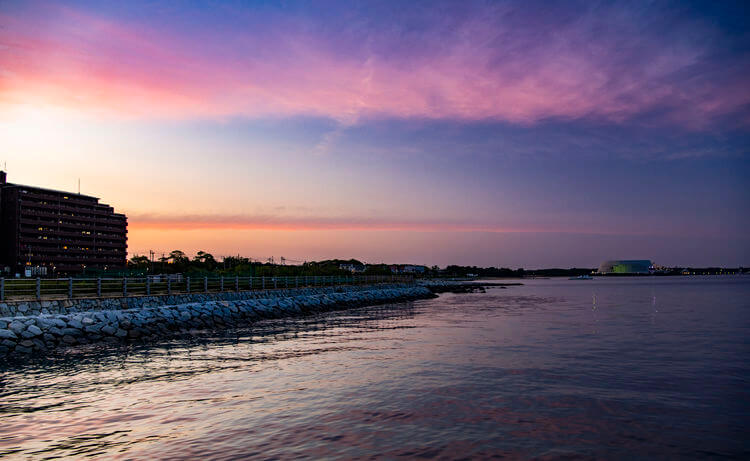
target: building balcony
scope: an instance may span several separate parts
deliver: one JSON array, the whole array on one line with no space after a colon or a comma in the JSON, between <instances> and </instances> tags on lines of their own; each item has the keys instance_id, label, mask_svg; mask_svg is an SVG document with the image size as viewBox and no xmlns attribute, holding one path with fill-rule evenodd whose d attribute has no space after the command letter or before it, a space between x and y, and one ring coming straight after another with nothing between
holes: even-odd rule
<instances>
[{"instance_id":1,"label":"building balcony","mask_svg":"<svg viewBox=\"0 0 750 461\"><path fill-rule=\"evenodd\" d=\"M85 197L78 194L61 191L50 191L42 190L30 187L19 186L19 197L27 197L40 199L48 201L52 201L84 205L90 206L98 204L98 198L94 197Z\"/></svg>"}]
</instances>

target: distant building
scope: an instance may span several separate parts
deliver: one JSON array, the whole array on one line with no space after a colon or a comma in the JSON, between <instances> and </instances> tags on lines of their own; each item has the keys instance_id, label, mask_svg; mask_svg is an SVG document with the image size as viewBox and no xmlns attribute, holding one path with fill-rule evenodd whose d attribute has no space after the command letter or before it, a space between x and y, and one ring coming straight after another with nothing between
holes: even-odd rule
<instances>
[{"instance_id":1,"label":"distant building","mask_svg":"<svg viewBox=\"0 0 750 461\"><path fill-rule=\"evenodd\" d=\"M653 269L651 260L610 260L602 263L599 268L598 273L603 274L648 274Z\"/></svg>"},{"instance_id":2,"label":"distant building","mask_svg":"<svg viewBox=\"0 0 750 461\"><path fill-rule=\"evenodd\" d=\"M340 269L348 271L354 273L358 273L365 272L367 268L367 266L363 265L347 263L348 264L340 264L339 267Z\"/></svg>"},{"instance_id":3,"label":"distant building","mask_svg":"<svg viewBox=\"0 0 750 461\"><path fill-rule=\"evenodd\" d=\"M125 267L127 258L127 217L123 214L115 213L111 206L99 203L99 199L91 196L10 183L6 183L6 173L0 170L0 265L6 273L34 276L73 274L83 272L86 268L105 269Z\"/></svg>"},{"instance_id":4,"label":"distant building","mask_svg":"<svg viewBox=\"0 0 750 461\"><path fill-rule=\"evenodd\" d=\"M424 273L429 269L425 266L417 265L390 265L390 269L392 273L415 273L422 274Z\"/></svg>"}]
</instances>

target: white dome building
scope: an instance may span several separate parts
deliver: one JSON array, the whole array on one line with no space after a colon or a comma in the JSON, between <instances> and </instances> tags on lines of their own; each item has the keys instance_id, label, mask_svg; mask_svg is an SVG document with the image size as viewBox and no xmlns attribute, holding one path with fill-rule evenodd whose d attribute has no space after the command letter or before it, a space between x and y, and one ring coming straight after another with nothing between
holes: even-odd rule
<instances>
[{"instance_id":1,"label":"white dome building","mask_svg":"<svg viewBox=\"0 0 750 461\"><path fill-rule=\"evenodd\" d=\"M599 274L649 274L652 268L652 262L649 260L608 260L601 264L598 270Z\"/></svg>"}]
</instances>

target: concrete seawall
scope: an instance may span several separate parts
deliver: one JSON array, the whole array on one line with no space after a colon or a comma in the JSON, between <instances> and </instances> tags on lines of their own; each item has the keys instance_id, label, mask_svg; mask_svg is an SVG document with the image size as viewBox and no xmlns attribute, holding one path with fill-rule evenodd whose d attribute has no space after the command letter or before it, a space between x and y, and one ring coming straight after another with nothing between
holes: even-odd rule
<instances>
[{"instance_id":1,"label":"concrete seawall","mask_svg":"<svg viewBox=\"0 0 750 461\"><path fill-rule=\"evenodd\" d=\"M115 341L160 338L192 329L218 328L246 325L261 319L306 314L365 305L434 297L432 291L425 286L403 285L369 285L307 288L227 293L122 298L82 299L4 304L5 308L0 319L0 358L11 356L45 352L59 347L103 341Z\"/></svg>"}]
</instances>

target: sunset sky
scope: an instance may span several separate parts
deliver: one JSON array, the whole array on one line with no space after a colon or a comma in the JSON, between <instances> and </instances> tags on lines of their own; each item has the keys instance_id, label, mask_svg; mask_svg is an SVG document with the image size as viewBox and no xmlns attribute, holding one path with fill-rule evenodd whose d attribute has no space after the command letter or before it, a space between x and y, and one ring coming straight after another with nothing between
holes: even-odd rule
<instances>
[{"instance_id":1,"label":"sunset sky","mask_svg":"<svg viewBox=\"0 0 750 461\"><path fill-rule=\"evenodd\" d=\"M129 216L129 254L178 250L304 260L352 257L371 262L492 265L510 267L596 267L604 259L650 259L665 265L750 265L750 17L745 2L419 2L190 2L112 1L47 2L0 0L0 162L7 162L8 181L74 191L80 177L82 193L96 196Z\"/></svg>"}]
</instances>

